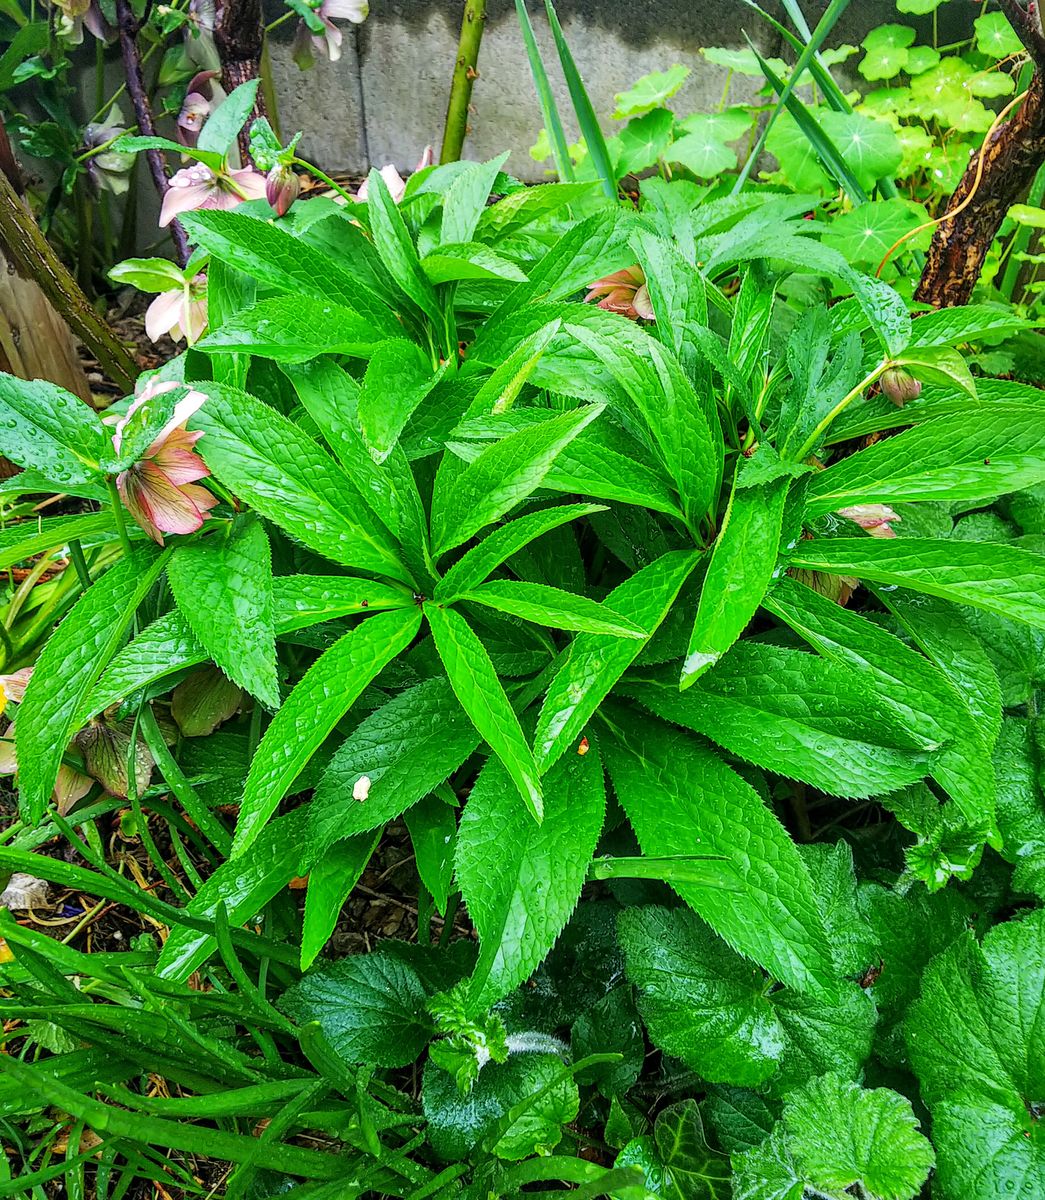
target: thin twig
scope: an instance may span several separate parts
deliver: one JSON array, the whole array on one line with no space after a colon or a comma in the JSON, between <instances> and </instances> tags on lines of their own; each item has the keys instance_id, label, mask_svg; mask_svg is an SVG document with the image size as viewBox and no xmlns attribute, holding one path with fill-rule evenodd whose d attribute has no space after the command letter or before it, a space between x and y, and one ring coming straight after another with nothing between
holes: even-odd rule
<instances>
[{"instance_id":1,"label":"thin twig","mask_svg":"<svg viewBox=\"0 0 1045 1200\"><path fill-rule=\"evenodd\" d=\"M119 29L119 37L128 89L140 135L151 137L156 136L156 128L144 80L137 38L140 26L134 15L128 0L116 0L116 12ZM144 152L154 184L161 200L168 189L169 178L162 152L153 148ZM171 223L171 233L179 263L184 266L190 254L187 236L181 224L176 220Z\"/></svg>"}]
</instances>

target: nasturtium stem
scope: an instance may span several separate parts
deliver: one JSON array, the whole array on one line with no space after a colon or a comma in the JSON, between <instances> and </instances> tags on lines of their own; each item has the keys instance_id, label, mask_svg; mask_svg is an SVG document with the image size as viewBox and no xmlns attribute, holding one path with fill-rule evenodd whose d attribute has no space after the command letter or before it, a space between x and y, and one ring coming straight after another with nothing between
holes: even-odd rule
<instances>
[{"instance_id":1,"label":"nasturtium stem","mask_svg":"<svg viewBox=\"0 0 1045 1200\"><path fill-rule=\"evenodd\" d=\"M796 458L800 463L810 454L821 436L833 422L853 401L878 380L891 365L891 360L885 359L879 364L834 406L830 412L820 421L797 454Z\"/></svg>"},{"instance_id":2,"label":"nasturtium stem","mask_svg":"<svg viewBox=\"0 0 1045 1200\"><path fill-rule=\"evenodd\" d=\"M124 515L122 502L114 477L110 476L106 479L115 523L121 546L126 555L131 555L133 548L129 536Z\"/></svg>"}]
</instances>

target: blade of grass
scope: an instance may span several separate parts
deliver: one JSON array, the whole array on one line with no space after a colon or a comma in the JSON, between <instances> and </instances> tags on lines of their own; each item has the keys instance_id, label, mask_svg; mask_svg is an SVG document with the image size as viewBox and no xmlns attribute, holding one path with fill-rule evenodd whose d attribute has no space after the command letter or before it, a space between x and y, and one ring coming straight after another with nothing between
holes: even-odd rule
<instances>
[{"instance_id":1,"label":"blade of grass","mask_svg":"<svg viewBox=\"0 0 1045 1200\"><path fill-rule=\"evenodd\" d=\"M531 22L523 0L515 0L521 31L545 128L548 135L557 174L561 182L573 181L575 177L561 120L536 40Z\"/></svg>"},{"instance_id":2,"label":"blade of grass","mask_svg":"<svg viewBox=\"0 0 1045 1200\"><path fill-rule=\"evenodd\" d=\"M562 68L573 104L579 127L599 176L604 191L610 199L617 199L617 186L608 150L592 105L558 19L552 0L545 0L546 10Z\"/></svg>"},{"instance_id":3,"label":"blade of grass","mask_svg":"<svg viewBox=\"0 0 1045 1200\"><path fill-rule=\"evenodd\" d=\"M787 91L787 87L749 40L750 45L766 77L781 98L776 111L782 106L786 108L821 160L825 168L846 192L855 205L862 205L868 201L867 194L846 163L840 152L828 135L824 132L808 108L797 96ZM753 161L758 152L757 147L745 167Z\"/></svg>"},{"instance_id":4,"label":"blade of grass","mask_svg":"<svg viewBox=\"0 0 1045 1200\"><path fill-rule=\"evenodd\" d=\"M259 1142L253 1136L228 1133L195 1124L185 1124L131 1113L94 1100L10 1056L4 1068L20 1085L46 1102L83 1121L97 1132L139 1143L182 1150L238 1163L252 1162L258 1154ZM263 1148L270 1169L313 1179L345 1178L346 1186L360 1160L281 1143L268 1143Z\"/></svg>"},{"instance_id":5,"label":"blade of grass","mask_svg":"<svg viewBox=\"0 0 1045 1200\"><path fill-rule=\"evenodd\" d=\"M791 111L790 101L797 81L814 60L819 49L849 4L849 0L832 0L809 41L800 55L790 78L786 85L775 75L752 44L753 49L768 81L772 84L778 95L778 102L771 111L757 142L739 175L733 189L733 194L737 194L742 189L763 149L766 139L778 115L785 106Z\"/></svg>"},{"instance_id":6,"label":"blade of grass","mask_svg":"<svg viewBox=\"0 0 1045 1200\"><path fill-rule=\"evenodd\" d=\"M805 19L797 0L781 0L804 41L803 42L754 0L743 0L743 2L760 14L766 21L792 48L799 57L813 36ZM821 90L828 105L836 112L851 114L854 109L822 60L818 50L810 62L808 68L815 83ZM878 189L884 198L896 198L899 192L892 178L884 177L877 181Z\"/></svg>"}]
</instances>

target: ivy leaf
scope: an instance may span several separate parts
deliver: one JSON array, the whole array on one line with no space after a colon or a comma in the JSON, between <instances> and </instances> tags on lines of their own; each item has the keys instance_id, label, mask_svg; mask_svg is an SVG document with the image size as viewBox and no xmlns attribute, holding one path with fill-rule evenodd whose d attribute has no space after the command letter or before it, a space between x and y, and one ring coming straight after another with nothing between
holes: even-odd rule
<instances>
[{"instance_id":1,"label":"ivy leaf","mask_svg":"<svg viewBox=\"0 0 1045 1200\"><path fill-rule=\"evenodd\" d=\"M491 759L479 774L461 818L456 855L457 880L480 938L481 951L470 988L469 1011L478 1015L526 980L546 956L578 902L604 818L605 800L602 767L594 750L584 756L572 755L560 761L546 776L544 819L538 826L518 803L503 765Z\"/></svg>"},{"instance_id":2,"label":"ivy leaf","mask_svg":"<svg viewBox=\"0 0 1045 1200\"><path fill-rule=\"evenodd\" d=\"M731 1172L728 1157L708 1147L698 1104L690 1098L659 1113L654 1128L654 1141L660 1160L672 1185L665 1195L683 1200L698 1197L702 1200L728 1200L731 1195Z\"/></svg>"},{"instance_id":3,"label":"ivy leaf","mask_svg":"<svg viewBox=\"0 0 1045 1200\"><path fill-rule=\"evenodd\" d=\"M616 121L638 116L663 105L682 88L691 72L689 67L674 63L668 70L661 72L652 72L640 78L630 89L615 96L616 106L613 116Z\"/></svg>"},{"instance_id":4,"label":"ivy leaf","mask_svg":"<svg viewBox=\"0 0 1045 1200\"><path fill-rule=\"evenodd\" d=\"M943 1194L969 1200L983 1200L1009 1194L1038 1195L1045 1187L1045 1153L1035 1113L1040 1100L1041 1068L1045 1050L1045 910L1039 909L1019 919L994 926L980 947L968 932L932 961L924 974L920 998L911 1006L905 1025L912 1066L920 1082L922 1096L931 1111L938 1158L938 1183Z\"/></svg>"},{"instance_id":5,"label":"ivy leaf","mask_svg":"<svg viewBox=\"0 0 1045 1200\"><path fill-rule=\"evenodd\" d=\"M284 994L279 1007L298 1024L317 1022L329 1046L347 1064L374 1064L386 1068L407 1066L419 1056L436 1028L426 1011L427 995L416 973L408 964L378 950L364 955L357 955L314 969Z\"/></svg>"}]
</instances>

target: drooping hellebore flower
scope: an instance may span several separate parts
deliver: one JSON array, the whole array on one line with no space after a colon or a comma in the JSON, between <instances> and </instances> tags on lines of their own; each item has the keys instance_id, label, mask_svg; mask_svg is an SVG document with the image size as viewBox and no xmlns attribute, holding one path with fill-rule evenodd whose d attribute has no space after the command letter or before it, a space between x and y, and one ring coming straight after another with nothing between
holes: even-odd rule
<instances>
[{"instance_id":1,"label":"drooping hellebore flower","mask_svg":"<svg viewBox=\"0 0 1045 1200\"><path fill-rule=\"evenodd\" d=\"M176 342L185 337L190 345L199 339L207 323L206 274L197 274L187 288L175 288L159 293L150 304L145 314L145 329L149 338L155 341L167 334Z\"/></svg>"},{"instance_id":2,"label":"drooping hellebore flower","mask_svg":"<svg viewBox=\"0 0 1045 1200\"><path fill-rule=\"evenodd\" d=\"M197 73L188 84L184 101L176 120L176 138L185 147L195 147L203 126L219 100L213 81L220 76L220 72L211 70Z\"/></svg>"},{"instance_id":3,"label":"drooping hellebore flower","mask_svg":"<svg viewBox=\"0 0 1045 1200\"><path fill-rule=\"evenodd\" d=\"M266 199L278 216L284 217L300 195L301 181L299 176L289 164L276 164L266 175Z\"/></svg>"},{"instance_id":4,"label":"drooping hellebore flower","mask_svg":"<svg viewBox=\"0 0 1045 1200\"><path fill-rule=\"evenodd\" d=\"M218 499L204 488L194 485L200 480L209 476L210 472L203 461L192 449L203 433L186 431L185 422L207 399L202 393L191 390L176 406L173 414L140 460L117 476L116 483L121 498L129 513L150 538L162 545L164 533L185 534L194 532L202 526L208 511L218 504ZM133 413L147 400L181 385L175 383L150 381L116 426L113 441L116 452L120 452L123 431Z\"/></svg>"},{"instance_id":5,"label":"drooping hellebore flower","mask_svg":"<svg viewBox=\"0 0 1045 1200\"><path fill-rule=\"evenodd\" d=\"M589 284L585 302L595 301L600 308L623 315L633 320L640 319L655 320L643 269L636 265L613 273Z\"/></svg>"},{"instance_id":6,"label":"drooping hellebore flower","mask_svg":"<svg viewBox=\"0 0 1045 1200\"><path fill-rule=\"evenodd\" d=\"M303 20L299 21L292 48L292 58L302 71L313 66L317 53L332 62L336 62L341 58L342 32L333 22L336 18L358 24L366 20L369 10L368 0L306 0L323 26L323 33L313 32Z\"/></svg>"},{"instance_id":7,"label":"drooping hellebore flower","mask_svg":"<svg viewBox=\"0 0 1045 1200\"><path fill-rule=\"evenodd\" d=\"M901 516L884 504L866 504L852 506L838 510L838 514L856 523L873 537L884 538L895 538L896 534L889 522L902 520Z\"/></svg>"},{"instance_id":8,"label":"drooping hellebore flower","mask_svg":"<svg viewBox=\"0 0 1045 1200\"><path fill-rule=\"evenodd\" d=\"M901 408L909 401L917 399L922 391L923 384L914 378L909 372L901 368L890 368L883 373L881 380L881 388L883 393L892 403Z\"/></svg>"},{"instance_id":9,"label":"drooping hellebore flower","mask_svg":"<svg viewBox=\"0 0 1045 1200\"><path fill-rule=\"evenodd\" d=\"M90 155L83 160L88 179L96 192L107 190L116 195L125 195L129 185L130 174L135 162L135 155L109 148ZM83 131L83 146L86 151L96 151L99 147L108 146L126 132L120 110L115 104L101 122L88 124Z\"/></svg>"},{"instance_id":10,"label":"drooping hellebore flower","mask_svg":"<svg viewBox=\"0 0 1045 1200\"><path fill-rule=\"evenodd\" d=\"M200 209L230 209L247 200L264 198L266 191L265 177L250 167L216 173L202 164L196 163L189 167L181 169L172 176L162 202L159 225L165 228L179 213Z\"/></svg>"}]
</instances>

